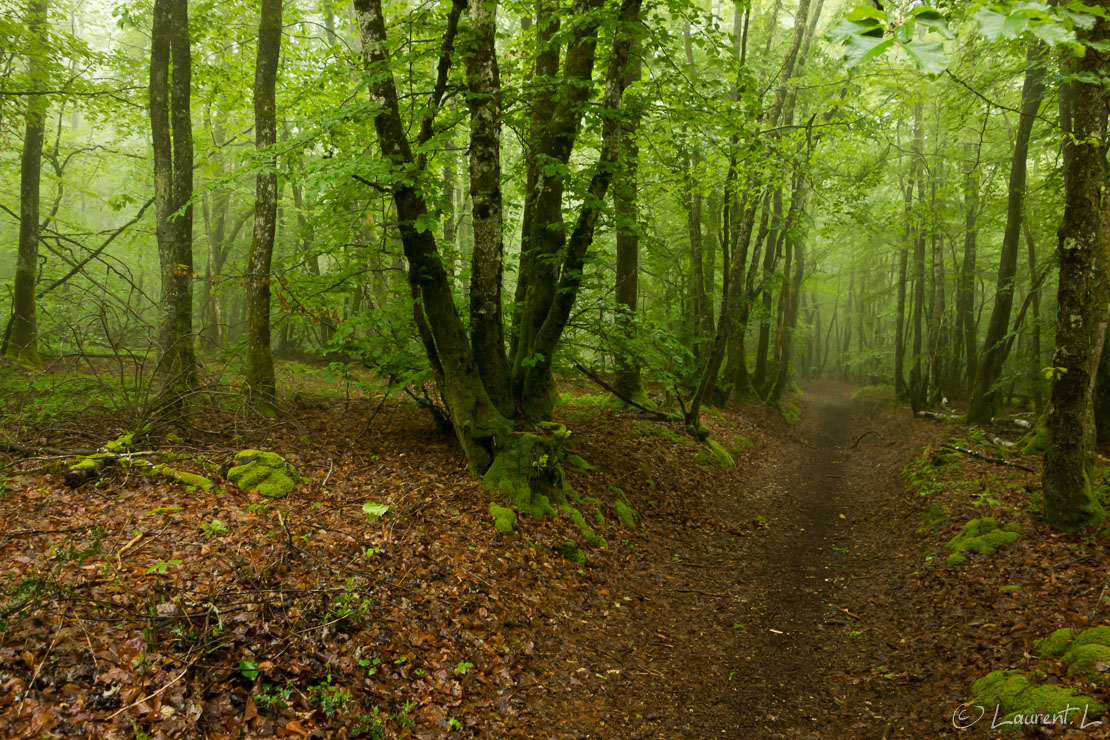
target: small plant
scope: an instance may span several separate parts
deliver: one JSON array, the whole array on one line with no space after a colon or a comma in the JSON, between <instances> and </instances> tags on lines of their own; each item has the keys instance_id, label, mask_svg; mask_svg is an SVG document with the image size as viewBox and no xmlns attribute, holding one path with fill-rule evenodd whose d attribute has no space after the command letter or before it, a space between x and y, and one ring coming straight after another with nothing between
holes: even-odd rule
<instances>
[{"instance_id":1,"label":"small plant","mask_svg":"<svg viewBox=\"0 0 1110 740\"><path fill-rule=\"evenodd\" d=\"M402 706L401 711L391 716L390 719L402 728L405 729L410 729L415 727L415 721L408 716L412 706L410 702L406 701Z\"/></svg>"},{"instance_id":2,"label":"small plant","mask_svg":"<svg viewBox=\"0 0 1110 740\"><path fill-rule=\"evenodd\" d=\"M462 722L455 718L450 718L448 721L448 725L450 729L455 730L462 730Z\"/></svg>"},{"instance_id":3,"label":"small plant","mask_svg":"<svg viewBox=\"0 0 1110 740\"><path fill-rule=\"evenodd\" d=\"M324 623L331 623L357 620L369 613L371 602L355 586L353 577L346 580L346 587L343 593L338 595L324 616Z\"/></svg>"},{"instance_id":4,"label":"small plant","mask_svg":"<svg viewBox=\"0 0 1110 740\"><path fill-rule=\"evenodd\" d=\"M459 662L454 670L454 674L461 676L466 675L469 669L471 669L475 667L473 663L467 662Z\"/></svg>"},{"instance_id":5,"label":"small plant","mask_svg":"<svg viewBox=\"0 0 1110 740\"><path fill-rule=\"evenodd\" d=\"M107 533L106 529L96 524L92 529L89 540L84 541L81 546L69 545L61 549L51 545L48 552L53 559L65 562L72 561L80 562L90 558L95 557L101 553L101 542Z\"/></svg>"},{"instance_id":6,"label":"small plant","mask_svg":"<svg viewBox=\"0 0 1110 740\"><path fill-rule=\"evenodd\" d=\"M150 740L150 734L144 731L141 726L138 719L132 719L132 725L131 727L133 740Z\"/></svg>"},{"instance_id":7,"label":"small plant","mask_svg":"<svg viewBox=\"0 0 1110 740\"><path fill-rule=\"evenodd\" d=\"M385 729L384 724L380 716L380 710L376 705L370 713L360 713L352 730L352 735L355 736L365 734L372 740L384 740L385 736Z\"/></svg>"},{"instance_id":8,"label":"small plant","mask_svg":"<svg viewBox=\"0 0 1110 740\"><path fill-rule=\"evenodd\" d=\"M380 664L380 658L376 657L372 659L361 659L357 662L360 666L366 668L368 677L374 675L379 671L378 667Z\"/></svg>"},{"instance_id":9,"label":"small plant","mask_svg":"<svg viewBox=\"0 0 1110 740\"><path fill-rule=\"evenodd\" d=\"M207 539L217 536L227 534L229 530L223 522L218 519L214 519L210 522L201 522L200 527Z\"/></svg>"},{"instance_id":10,"label":"small plant","mask_svg":"<svg viewBox=\"0 0 1110 740\"><path fill-rule=\"evenodd\" d=\"M178 559L174 559L167 561L161 560L156 563L146 571L146 574L158 574L163 575L167 574L169 566L182 564L182 561Z\"/></svg>"},{"instance_id":11,"label":"small plant","mask_svg":"<svg viewBox=\"0 0 1110 740\"><path fill-rule=\"evenodd\" d=\"M330 719L347 708L353 701L351 693L348 689L333 685L330 672L325 681L309 688L309 701L319 706L324 715Z\"/></svg>"},{"instance_id":12,"label":"small plant","mask_svg":"<svg viewBox=\"0 0 1110 740\"><path fill-rule=\"evenodd\" d=\"M259 672L259 668L256 662L243 659L245 660L240 660L239 668L242 675L249 680L254 681L258 676Z\"/></svg>"},{"instance_id":13,"label":"small plant","mask_svg":"<svg viewBox=\"0 0 1110 740\"><path fill-rule=\"evenodd\" d=\"M288 702L292 694L292 688L288 682L285 686L280 687L275 684L267 684L260 690L254 693L253 697L257 706L268 713L272 714L276 711L285 710L288 706Z\"/></svg>"}]
</instances>

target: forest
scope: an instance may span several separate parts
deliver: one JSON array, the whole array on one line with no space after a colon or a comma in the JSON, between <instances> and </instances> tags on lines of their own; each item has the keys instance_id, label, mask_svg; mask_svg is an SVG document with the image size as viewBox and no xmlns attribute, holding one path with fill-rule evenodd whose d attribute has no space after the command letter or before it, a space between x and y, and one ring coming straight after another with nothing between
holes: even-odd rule
<instances>
[{"instance_id":1,"label":"forest","mask_svg":"<svg viewBox=\"0 0 1110 740\"><path fill-rule=\"evenodd\" d=\"M1110 0L536 0L257 0L0 0L0 518L0 728L7 737L934 737L942 731L1110 732L1110 556L1105 555L1110 433L1110 213L1108 152Z\"/></svg>"}]
</instances>

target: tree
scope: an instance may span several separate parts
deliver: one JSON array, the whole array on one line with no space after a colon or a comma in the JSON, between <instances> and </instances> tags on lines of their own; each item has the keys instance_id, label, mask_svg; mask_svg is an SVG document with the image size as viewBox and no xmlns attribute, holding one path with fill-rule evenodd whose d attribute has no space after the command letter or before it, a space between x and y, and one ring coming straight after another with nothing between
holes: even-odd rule
<instances>
[{"instance_id":1,"label":"tree","mask_svg":"<svg viewBox=\"0 0 1110 740\"><path fill-rule=\"evenodd\" d=\"M998 403L994 387L1002 373L1017 273L1018 252L1024 215L1024 205L1029 144L1034 122L1045 87L1044 83L1046 50L1042 44L1033 44L1028 48L1017 135L1012 156L1006 224L998 269L995 300L975 377L968 414L969 423L984 425L997 413Z\"/></svg>"},{"instance_id":2,"label":"tree","mask_svg":"<svg viewBox=\"0 0 1110 740\"><path fill-rule=\"evenodd\" d=\"M275 381L270 326L270 293L271 265L277 221L278 199L276 156L273 150L276 143L276 82L281 44L282 16L282 0L262 0L261 6L254 90L256 148L260 157L260 170L256 177L256 197L254 217L254 230L248 260L247 285L247 341L246 374L247 390L256 409L265 416L275 416Z\"/></svg>"},{"instance_id":3,"label":"tree","mask_svg":"<svg viewBox=\"0 0 1110 740\"><path fill-rule=\"evenodd\" d=\"M156 228L161 278L161 294L159 302L158 337L159 360L157 373L168 387L178 394L196 385L196 365L192 329L193 142L190 105L191 89L191 63L187 0L155 0L151 41L149 100L153 151Z\"/></svg>"},{"instance_id":4,"label":"tree","mask_svg":"<svg viewBox=\"0 0 1110 740\"><path fill-rule=\"evenodd\" d=\"M1057 256L1060 271L1057 295L1058 314L1051 400L1047 424L1052 439L1045 452L1042 478L1046 519L1054 529L1071 532L1100 521L1106 516L1092 489L1094 429L1093 394L1098 362L1105 343L1110 299L1110 198L1106 197L1108 93L1101 83L1080 80L1105 77L1110 70L1107 54L1094 48L1110 39L1110 22L1103 17L1082 38L1089 44L1084 56L1069 61L1078 79L1067 82L1067 93L1061 97L1064 160L1063 167L1065 200L1063 220L1058 232ZM1110 0L1101 0L1094 5L1104 11L1110 8Z\"/></svg>"},{"instance_id":5,"label":"tree","mask_svg":"<svg viewBox=\"0 0 1110 740\"><path fill-rule=\"evenodd\" d=\"M23 364L33 366L39 365L37 316L35 294L38 271L38 248L40 237L40 180L46 106L46 96L41 92L46 83L47 27L47 0L29 0L26 19L30 39L28 80L40 89L28 97L26 112L21 167L18 254L13 289L13 300L9 334L5 336L5 353L7 357Z\"/></svg>"}]
</instances>

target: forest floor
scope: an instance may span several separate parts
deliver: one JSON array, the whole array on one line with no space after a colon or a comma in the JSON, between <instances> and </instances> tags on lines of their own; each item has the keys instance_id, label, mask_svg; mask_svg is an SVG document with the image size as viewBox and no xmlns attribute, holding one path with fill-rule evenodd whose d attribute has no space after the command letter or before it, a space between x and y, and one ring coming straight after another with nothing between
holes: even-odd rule
<instances>
[{"instance_id":1,"label":"forest floor","mask_svg":"<svg viewBox=\"0 0 1110 740\"><path fill-rule=\"evenodd\" d=\"M674 425L604 408L603 398L572 390L559 418L572 430L567 446L595 469L567 473L578 492L604 501L606 547L583 547L586 563L571 562L555 549L581 536L570 516L520 521L519 533L502 538L490 524L488 493L468 478L458 449L409 406L379 398L351 398L301 373L281 421L270 423L228 412L153 432L140 445L218 482L210 492L123 469L72 491L63 484L55 454L30 454L27 449L89 447L125 432L118 417L23 419L6 430L10 455L0 470L0 737L151 737L918 738L954 733L973 681L993 670L1019 668L1108 704L1104 663L1086 675L1034 652L1033 643L1060 628L1108 625L1110 554L1098 534L1053 536L1040 519L1036 473L938 448L948 439L987 456L1037 468L1040 460L995 446L960 424L916 420L893 403L853 401L854 387L828 382L808 385L794 426L767 405L746 403L706 419L716 438L739 453L727 470ZM272 501L221 480L220 466L242 448L279 451L306 479L289 497ZM986 516L1022 527L1018 541L949 569L945 546L969 520ZM1108 717L1091 715L1077 737L1107 737ZM623 528L612 504L620 497L637 511L635 530ZM1050 723L1024 732L1055 737L1066 729ZM992 734L990 712L969 731Z\"/></svg>"}]
</instances>

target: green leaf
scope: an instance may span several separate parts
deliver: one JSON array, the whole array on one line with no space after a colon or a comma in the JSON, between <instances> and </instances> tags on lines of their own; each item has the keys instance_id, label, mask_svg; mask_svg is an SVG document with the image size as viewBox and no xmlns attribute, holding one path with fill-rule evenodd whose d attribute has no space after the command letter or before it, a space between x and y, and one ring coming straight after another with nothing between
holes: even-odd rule
<instances>
[{"instance_id":1,"label":"green leaf","mask_svg":"<svg viewBox=\"0 0 1110 740\"><path fill-rule=\"evenodd\" d=\"M845 48L845 56L846 64L849 68L857 66L865 61L882 53L895 42L891 37L886 39L869 36L854 35L848 38Z\"/></svg>"},{"instance_id":2,"label":"green leaf","mask_svg":"<svg viewBox=\"0 0 1110 740\"><path fill-rule=\"evenodd\" d=\"M363 512L368 516L369 521L374 521L380 518L390 511L391 507L390 506L373 502L365 502L362 507Z\"/></svg>"},{"instance_id":3,"label":"green leaf","mask_svg":"<svg viewBox=\"0 0 1110 740\"><path fill-rule=\"evenodd\" d=\"M1002 32L1005 37L1011 39L1015 39L1030 28L1030 18L1025 15L1010 15L1005 20L1003 24Z\"/></svg>"},{"instance_id":4,"label":"green leaf","mask_svg":"<svg viewBox=\"0 0 1110 740\"><path fill-rule=\"evenodd\" d=\"M1060 10L1060 16L1070 22L1073 27L1080 29L1089 29L1093 27L1097 20L1095 16L1088 14L1075 12L1067 9Z\"/></svg>"},{"instance_id":5,"label":"green leaf","mask_svg":"<svg viewBox=\"0 0 1110 740\"><path fill-rule=\"evenodd\" d=\"M928 9L920 9L914 17L917 23L933 30L939 33L945 38L953 38L954 34L948 28L946 19L942 14L937 11Z\"/></svg>"},{"instance_id":6,"label":"green leaf","mask_svg":"<svg viewBox=\"0 0 1110 740\"><path fill-rule=\"evenodd\" d=\"M947 61L942 42L924 42L916 41L900 45L914 61L921 72L931 75L938 75L944 72L947 66Z\"/></svg>"},{"instance_id":7,"label":"green leaf","mask_svg":"<svg viewBox=\"0 0 1110 740\"><path fill-rule=\"evenodd\" d=\"M850 21L862 21L866 19L873 19L885 24L888 20L885 12L868 3L858 5L850 11L843 17Z\"/></svg>"},{"instance_id":8,"label":"green leaf","mask_svg":"<svg viewBox=\"0 0 1110 740\"><path fill-rule=\"evenodd\" d=\"M1071 2L1065 7L1069 10L1078 13L1096 16L1102 18L1110 18L1107 13L1106 9L1101 7L1088 5L1082 2Z\"/></svg>"},{"instance_id":9,"label":"green leaf","mask_svg":"<svg viewBox=\"0 0 1110 740\"><path fill-rule=\"evenodd\" d=\"M872 37L881 38L882 34L881 24L873 19L868 19L864 21L853 21L845 19L835 28L828 33L829 40L834 43L842 43L856 36L865 34Z\"/></svg>"},{"instance_id":10,"label":"green leaf","mask_svg":"<svg viewBox=\"0 0 1110 740\"><path fill-rule=\"evenodd\" d=\"M1046 16L1050 13L1048 6L1035 0L1023 0L1025 1L1016 3L1012 11L1013 14L1021 13L1029 15L1037 15Z\"/></svg>"},{"instance_id":11,"label":"green leaf","mask_svg":"<svg viewBox=\"0 0 1110 740\"><path fill-rule=\"evenodd\" d=\"M984 8L977 12L975 16L979 24L979 29L983 36L989 41L993 42L998 40L1002 33L1004 24L1007 16L987 8Z\"/></svg>"},{"instance_id":12,"label":"green leaf","mask_svg":"<svg viewBox=\"0 0 1110 740\"><path fill-rule=\"evenodd\" d=\"M1101 53L1105 53L1110 52L1110 41L1102 40L1097 41L1089 41L1085 43L1087 47Z\"/></svg>"},{"instance_id":13,"label":"green leaf","mask_svg":"<svg viewBox=\"0 0 1110 740\"><path fill-rule=\"evenodd\" d=\"M1033 34L1047 44L1053 46L1068 43L1075 41L1075 33L1061 25L1054 23L1043 23L1033 25L1032 30Z\"/></svg>"}]
</instances>

